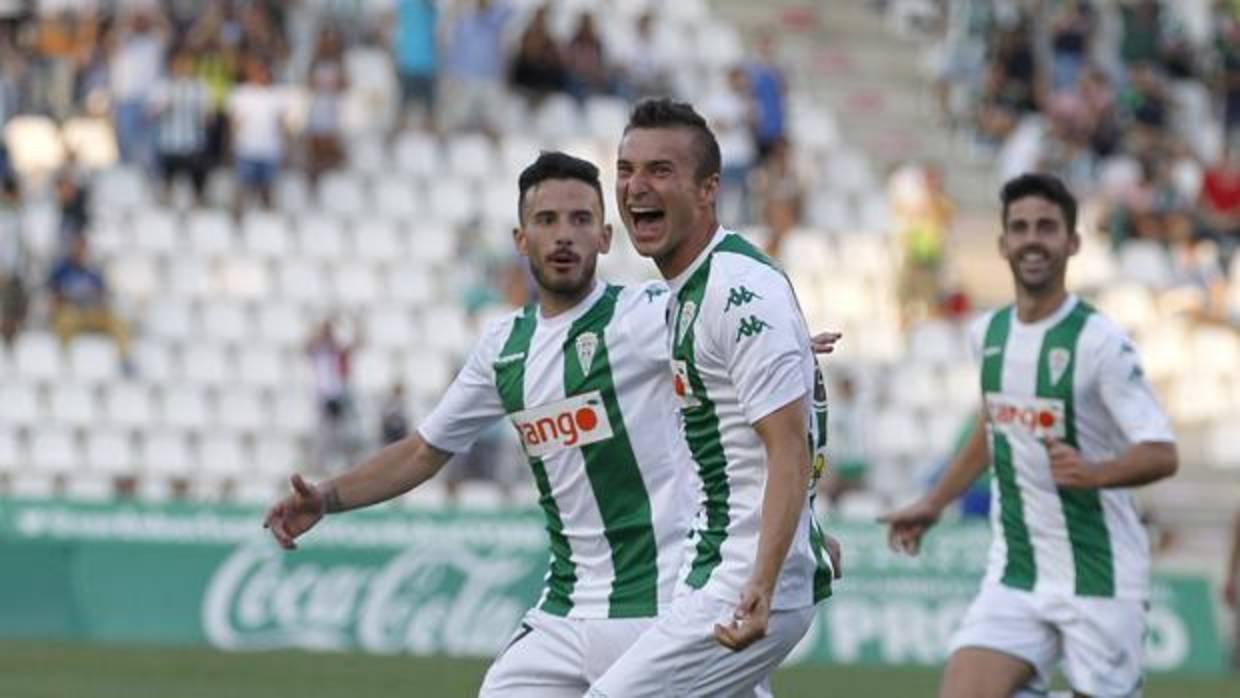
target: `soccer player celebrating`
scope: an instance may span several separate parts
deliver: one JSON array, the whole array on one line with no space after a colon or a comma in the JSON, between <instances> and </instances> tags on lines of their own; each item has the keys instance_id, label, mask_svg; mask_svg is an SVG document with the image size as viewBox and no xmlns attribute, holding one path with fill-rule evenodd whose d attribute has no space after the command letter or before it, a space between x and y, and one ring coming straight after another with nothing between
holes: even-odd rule
<instances>
[{"instance_id":1,"label":"soccer player celebrating","mask_svg":"<svg viewBox=\"0 0 1240 698\"><path fill-rule=\"evenodd\" d=\"M619 147L616 190L621 215L637 252L653 259L672 290L667 333L684 433L699 480L698 511L677 598L650 630L591 687L590 697L738 696L759 687L810 627L816 603L828 596L833 573L823 536L813 520L810 492L821 469L825 436L825 394L804 321L789 281L768 258L739 236L721 228L714 214L720 174L720 151L714 135L689 104L647 99L635 107Z\"/></svg>"},{"instance_id":2,"label":"soccer player celebrating","mask_svg":"<svg viewBox=\"0 0 1240 698\"><path fill-rule=\"evenodd\" d=\"M982 317L971 335L981 366L982 409L972 436L935 488L917 503L884 517L893 549L916 555L922 535L989 464L993 464L993 541L988 569L979 593L964 618L942 680L941 697L1002 698L1045 694L1049 675L1058 662L1077 696L1115 697L1141 695L1146 602L1149 595L1149 547L1129 490L1173 475L1179 462L1169 423L1143 373L1136 351L1123 332L1089 305L1065 291L1066 265L1079 248L1076 201L1059 179L1045 174L1025 174L1006 183L1002 190L1002 230L998 248L1013 272L1017 302Z\"/></svg>"},{"instance_id":3,"label":"soccer player celebrating","mask_svg":"<svg viewBox=\"0 0 1240 698\"><path fill-rule=\"evenodd\" d=\"M528 258L540 290L539 301L490 325L437 407L413 435L386 448L340 476L313 487L294 474L293 492L270 509L265 524L286 549L327 514L363 507L398 496L431 478L455 452L463 451L498 419L511 418L528 456L546 520L552 558L543 594L485 677L480 695L525 698L578 697L650 624L671 599L692 512L689 455L678 430L663 324L668 293L662 281L624 288L595 280L596 257L609 249L612 231L604 222L602 191L595 165L561 153L545 153L519 176L519 228L513 233L517 250ZM828 352L834 336L823 334L815 347Z\"/></svg>"}]
</instances>

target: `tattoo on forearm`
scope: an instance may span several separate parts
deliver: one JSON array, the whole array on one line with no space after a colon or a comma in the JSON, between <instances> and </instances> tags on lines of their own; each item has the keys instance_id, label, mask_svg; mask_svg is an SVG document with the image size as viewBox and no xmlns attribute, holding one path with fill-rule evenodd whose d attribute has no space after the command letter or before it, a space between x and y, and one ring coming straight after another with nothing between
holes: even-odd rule
<instances>
[{"instance_id":1,"label":"tattoo on forearm","mask_svg":"<svg viewBox=\"0 0 1240 698\"><path fill-rule=\"evenodd\" d=\"M324 492L324 513L333 513L342 511L344 508L339 495L338 488L334 485L329 485Z\"/></svg>"}]
</instances>

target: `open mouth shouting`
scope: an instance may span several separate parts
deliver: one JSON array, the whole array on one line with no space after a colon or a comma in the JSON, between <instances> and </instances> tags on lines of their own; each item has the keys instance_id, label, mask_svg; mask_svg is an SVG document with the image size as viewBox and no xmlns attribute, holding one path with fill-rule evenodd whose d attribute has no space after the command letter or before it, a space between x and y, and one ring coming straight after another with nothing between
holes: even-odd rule
<instances>
[{"instance_id":1,"label":"open mouth shouting","mask_svg":"<svg viewBox=\"0 0 1240 698\"><path fill-rule=\"evenodd\" d=\"M657 240L663 231L662 225L666 218L665 210L659 207L641 205L643 206L629 206L628 211L632 223L635 242L653 242Z\"/></svg>"}]
</instances>

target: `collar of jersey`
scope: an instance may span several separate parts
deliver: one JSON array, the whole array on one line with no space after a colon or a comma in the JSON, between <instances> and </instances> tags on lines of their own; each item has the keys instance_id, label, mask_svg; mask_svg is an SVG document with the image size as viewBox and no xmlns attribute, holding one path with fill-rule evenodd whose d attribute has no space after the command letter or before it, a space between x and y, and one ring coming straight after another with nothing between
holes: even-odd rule
<instances>
[{"instance_id":1,"label":"collar of jersey","mask_svg":"<svg viewBox=\"0 0 1240 698\"><path fill-rule=\"evenodd\" d=\"M1069 293L1064 301L1059 308L1045 318L1032 323L1025 323L1020 320L1014 307L1012 311L1012 325L1026 331L1040 331L1049 328L1064 318L1075 306L1078 300L1075 294Z\"/></svg>"},{"instance_id":2,"label":"collar of jersey","mask_svg":"<svg viewBox=\"0 0 1240 698\"><path fill-rule=\"evenodd\" d=\"M729 232L720 225L715 232L710 242L686 269L672 279L667 281L668 285L673 296L679 293L684 284L705 261L714 249Z\"/></svg>"},{"instance_id":3,"label":"collar of jersey","mask_svg":"<svg viewBox=\"0 0 1240 698\"><path fill-rule=\"evenodd\" d=\"M573 307L553 317L549 318L543 314L541 305L537 305L537 317L539 325L550 327L557 327L566 323L570 323L580 317L594 305L602 296L609 284L596 277L594 287L589 294Z\"/></svg>"}]
</instances>

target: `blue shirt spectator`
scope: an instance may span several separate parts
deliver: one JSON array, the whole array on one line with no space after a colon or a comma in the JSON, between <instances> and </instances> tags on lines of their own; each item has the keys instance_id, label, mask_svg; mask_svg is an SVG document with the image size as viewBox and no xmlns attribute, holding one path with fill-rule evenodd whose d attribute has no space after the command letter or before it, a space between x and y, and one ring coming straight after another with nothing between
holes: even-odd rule
<instances>
[{"instance_id":1,"label":"blue shirt spectator","mask_svg":"<svg viewBox=\"0 0 1240 698\"><path fill-rule=\"evenodd\" d=\"M435 31L437 20L437 10L433 0L400 0L397 17L397 28L395 44L395 57L398 70L403 74L433 75L436 70Z\"/></svg>"},{"instance_id":2,"label":"blue shirt spectator","mask_svg":"<svg viewBox=\"0 0 1240 698\"><path fill-rule=\"evenodd\" d=\"M56 300L81 308L91 308L105 306L107 295L107 286L102 274L87 262L85 255L85 245L79 242L74 244L73 251L54 266L49 277L49 286Z\"/></svg>"},{"instance_id":3,"label":"blue shirt spectator","mask_svg":"<svg viewBox=\"0 0 1240 698\"><path fill-rule=\"evenodd\" d=\"M755 106L754 136L759 148L760 158L764 160L774 144L786 136L786 127L785 81L782 72L773 60L773 46L771 37L766 37L759 48L759 58L749 65L749 83Z\"/></svg>"},{"instance_id":4,"label":"blue shirt spectator","mask_svg":"<svg viewBox=\"0 0 1240 698\"><path fill-rule=\"evenodd\" d=\"M504 29L513 12L507 2L494 2L490 0L478 0L477 8L465 13L456 20L451 31L451 41L445 67L453 76L497 82L503 78L505 64L502 43Z\"/></svg>"}]
</instances>

